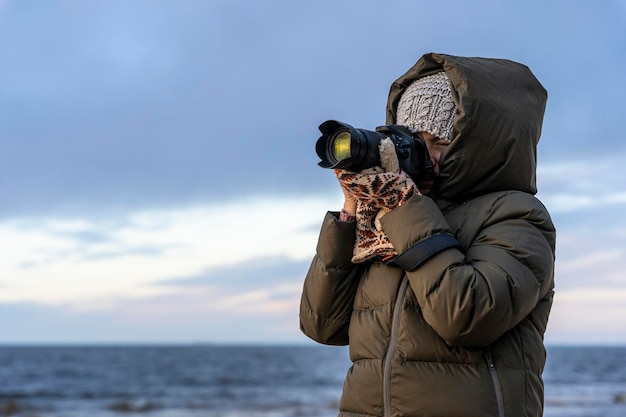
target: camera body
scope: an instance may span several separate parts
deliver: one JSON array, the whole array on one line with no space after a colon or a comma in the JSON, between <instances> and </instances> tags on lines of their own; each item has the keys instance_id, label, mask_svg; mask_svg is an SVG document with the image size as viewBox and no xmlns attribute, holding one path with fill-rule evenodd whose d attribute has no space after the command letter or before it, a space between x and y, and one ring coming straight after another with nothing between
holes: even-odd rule
<instances>
[{"instance_id":1,"label":"camera body","mask_svg":"<svg viewBox=\"0 0 626 417\"><path fill-rule=\"evenodd\" d=\"M321 160L318 164L321 168L342 169L355 172L380 165L379 143L385 138L389 138L393 141L400 168L415 180L420 181L428 181L434 179L435 175L431 159L423 138L406 127L399 125L385 125L377 127L375 131L355 128L348 124L334 120L327 120L320 125L319 129L322 135L316 142L316 152Z\"/></svg>"}]
</instances>

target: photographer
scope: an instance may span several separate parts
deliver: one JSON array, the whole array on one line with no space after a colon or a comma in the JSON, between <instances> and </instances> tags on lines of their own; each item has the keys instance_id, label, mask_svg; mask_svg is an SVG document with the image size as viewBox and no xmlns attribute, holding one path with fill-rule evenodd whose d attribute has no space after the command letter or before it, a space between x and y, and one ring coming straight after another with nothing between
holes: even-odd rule
<instances>
[{"instance_id":1,"label":"photographer","mask_svg":"<svg viewBox=\"0 0 626 417\"><path fill-rule=\"evenodd\" d=\"M339 406L341 417L450 416L537 417L543 415L543 384L541 375L546 360L543 339L553 298L555 231L546 208L536 199L536 150L548 94L526 66L507 60L426 54L392 85L387 106L387 123L406 126L426 145L436 176L434 181L412 177L398 168L398 153L388 141L380 142L380 166L354 172L343 168L334 170L346 197L342 212L328 212L323 222L316 253L305 280L300 309L300 326L305 335L322 344L349 345L353 365L347 375Z\"/></svg>"}]
</instances>

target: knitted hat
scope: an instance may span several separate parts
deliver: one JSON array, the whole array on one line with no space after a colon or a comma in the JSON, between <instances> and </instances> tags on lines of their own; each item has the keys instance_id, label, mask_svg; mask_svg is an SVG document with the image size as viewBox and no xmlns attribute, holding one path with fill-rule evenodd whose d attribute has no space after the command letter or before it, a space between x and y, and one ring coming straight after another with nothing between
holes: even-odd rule
<instances>
[{"instance_id":1,"label":"knitted hat","mask_svg":"<svg viewBox=\"0 0 626 417\"><path fill-rule=\"evenodd\" d=\"M450 81L444 71L415 80L404 92L398 102L396 123L410 128L417 132L428 132L440 138L452 141L452 133L453 119L456 109L452 98Z\"/></svg>"}]
</instances>

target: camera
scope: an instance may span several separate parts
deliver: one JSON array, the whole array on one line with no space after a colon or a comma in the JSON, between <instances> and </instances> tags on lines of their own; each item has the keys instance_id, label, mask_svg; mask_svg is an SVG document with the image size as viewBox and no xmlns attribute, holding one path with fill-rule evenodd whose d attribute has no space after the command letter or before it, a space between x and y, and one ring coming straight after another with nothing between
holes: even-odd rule
<instances>
[{"instance_id":1,"label":"camera","mask_svg":"<svg viewBox=\"0 0 626 417\"><path fill-rule=\"evenodd\" d=\"M420 181L426 181L434 179L435 175L431 159L424 141L417 133L412 132L409 128L399 125L385 125L377 127L375 131L355 128L348 124L333 120L327 120L320 125L319 129L322 135L316 142L316 152L321 160L318 164L321 168L342 169L355 172L380 165L379 143L387 137L393 141L400 168L415 180Z\"/></svg>"}]
</instances>

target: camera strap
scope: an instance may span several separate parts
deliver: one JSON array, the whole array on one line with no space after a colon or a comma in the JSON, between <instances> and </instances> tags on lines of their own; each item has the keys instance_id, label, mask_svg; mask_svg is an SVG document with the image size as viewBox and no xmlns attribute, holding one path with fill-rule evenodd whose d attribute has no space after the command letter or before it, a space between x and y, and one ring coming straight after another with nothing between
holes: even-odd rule
<instances>
[{"instance_id":1,"label":"camera strap","mask_svg":"<svg viewBox=\"0 0 626 417\"><path fill-rule=\"evenodd\" d=\"M383 263L387 265L393 265L401 267L406 271L412 271L417 268L432 256L446 249L454 247L462 249L461 243L451 235L447 234L438 234L417 243L401 254Z\"/></svg>"}]
</instances>

